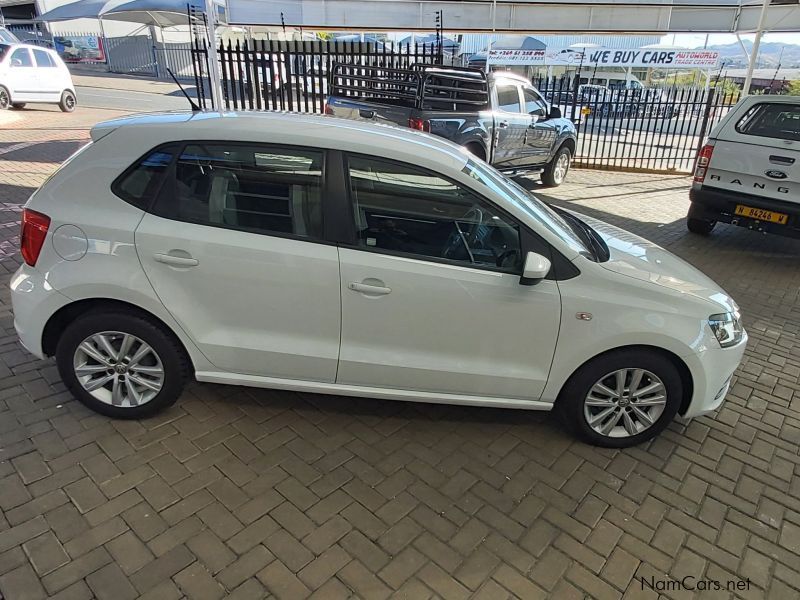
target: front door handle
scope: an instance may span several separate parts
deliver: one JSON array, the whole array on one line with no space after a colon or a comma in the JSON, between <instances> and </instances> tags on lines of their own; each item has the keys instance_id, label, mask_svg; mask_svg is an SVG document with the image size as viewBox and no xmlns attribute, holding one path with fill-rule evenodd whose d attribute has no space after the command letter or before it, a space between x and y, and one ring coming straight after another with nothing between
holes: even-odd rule
<instances>
[{"instance_id":1,"label":"front door handle","mask_svg":"<svg viewBox=\"0 0 800 600\"><path fill-rule=\"evenodd\" d=\"M508 121L500 121L497 125L501 128L507 128L509 125Z\"/></svg>"},{"instance_id":2,"label":"front door handle","mask_svg":"<svg viewBox=\"0 0 800 600\"><path fill-rule=\"evenodd\" d=\"M348 286L349 289L360 293L372 296L380 296L387 295L392 292L391 288L380 285L375 285L355 282L351 282Z\"/></svg>"},{"instance_id":3,"label":"front door handle","mask_svg":"<svg viewBox=\"0 0 800 600\"><path fill-rule=\"evenodd\" d=\"M154 259L158 262L172 266L187 267L198 266L199 261L187 254L187 256L182 256L171 254L154 253Z\"/></svg>"}]
</instances>

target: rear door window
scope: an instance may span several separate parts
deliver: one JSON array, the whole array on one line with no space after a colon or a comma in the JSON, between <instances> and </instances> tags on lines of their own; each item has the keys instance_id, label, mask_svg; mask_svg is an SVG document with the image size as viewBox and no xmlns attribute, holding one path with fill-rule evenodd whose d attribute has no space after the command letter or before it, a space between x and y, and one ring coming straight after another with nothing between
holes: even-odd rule
<instances>
[{"instance_id":1,"label":"rear door window","mask_svg":"<svg viewBox=\"0 0 800 600\"><path fill-rule=\"evenodd\" d=\"M800 104L778 103L765 102L756 104L748 110L746 114L739 120L735 127L737 132L746 135L794 141L800 141Z\"/></svg>"},{"instance_id":2,"label":"rear door window","mask_svg":"<svg viewBox=\"0 0 800 600\"><path fill-rule=\"evenodd\" d=\"M177 146L166 146L154 150L148 154L122 174L112 185L112 190L118 197L143 210L147 210L159 188L177 150Z\"/></svg>"}]
</instances>

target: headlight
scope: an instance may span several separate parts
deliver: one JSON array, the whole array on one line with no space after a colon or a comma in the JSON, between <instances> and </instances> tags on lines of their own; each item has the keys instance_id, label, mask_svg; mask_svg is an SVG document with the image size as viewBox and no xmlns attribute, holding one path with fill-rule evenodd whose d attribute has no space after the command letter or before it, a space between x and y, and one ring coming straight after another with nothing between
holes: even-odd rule
<instances>
[{"instance_id":1,"label":"headlight","mask_svg":"<svg viewBox=\"0 0 800 600\"><path fill-rule=\"evenodd\" d=\"M741 322L739 313L722 313L709 316L708 322L719 343L722 348L726 348L738 344L741 340L743 336L743 328Z\"/></svg>"}]
</instances>

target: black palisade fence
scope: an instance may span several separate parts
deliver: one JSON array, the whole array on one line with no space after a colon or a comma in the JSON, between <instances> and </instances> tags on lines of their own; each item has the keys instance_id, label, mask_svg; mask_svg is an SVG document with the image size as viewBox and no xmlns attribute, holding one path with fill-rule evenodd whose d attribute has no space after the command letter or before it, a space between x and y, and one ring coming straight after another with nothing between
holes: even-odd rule
<instances>
[{"instance_id":1,"label":"black palisade fence","mask_svg":"<svg viewBox=\"0 0 800 600\"><path fill-rule=\"evenodd\" d=\"M631 89L611 89L594 85L581 85L577 78L534 78L532 82L549 102L576 123L578 137L575 166L600 169L688 173L693 170L696 155L709 132L739 99L739 91L730 91L718 81L709 87L639 87ZM440 45L420 44L376 44L371 42L307 40L303 41L256 40L250 42L237 40L220 43L218 53L222 87L222 110L272 110L323 113L328 92L329 74L334 63L401 69L407 69L416 64L449 64L459 59L444 55ZM204 108L212 108L211 98L204 86L209 70L207 44L198 32L192 44L193 66L199 104Z\"/></svg>"},{"instance_id":2,"label":"black palisade fence","mask_svg":"<svg viewBox=\"0 0 800 600\"><path fill-rule=\"evenodd\" d=\"M221 43L218 50L222 84L223 108L227 110L275 110L305 112L323 112L328 89L328 75L335 62L374 67L407 68L414 64L442 64L441 46L413 44L379 45L369 42L339 41L297 41L255 40L251 42L235 40Z\"/></svg>"}]
</instances>

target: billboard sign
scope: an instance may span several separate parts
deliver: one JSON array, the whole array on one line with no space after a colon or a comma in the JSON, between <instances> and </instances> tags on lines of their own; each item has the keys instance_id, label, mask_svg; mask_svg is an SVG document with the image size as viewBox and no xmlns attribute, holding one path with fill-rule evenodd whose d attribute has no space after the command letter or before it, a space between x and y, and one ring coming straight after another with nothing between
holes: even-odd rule
<instances>
[{"instance_id":1,"label":"billboard sign","mask_svg":"<svg viewBox=\"0 0 800 600\"><path fill-rule=\"evenodd\" d=\"M105 62L106 58L102 40L99 36L89 35L77 36L67 35L65 36L57 36L53 38L55 49L65 62L73 63L88 62Z\"/></svg>"},{"instance_id":2,"label":"billboard sign","mask_svg":"<svg viewBox=\"0 0 800 600\"><path fill-rule=\"evenodd\" d=\"M707 50L694 50L651 48L625 49L572 47L568 48L547 48L542 50L512 50L492 49L489 53L489 64L547 66L600 67L680 69L708 69L717 67L720 52Z\"/></svg>"}]
</instances>

